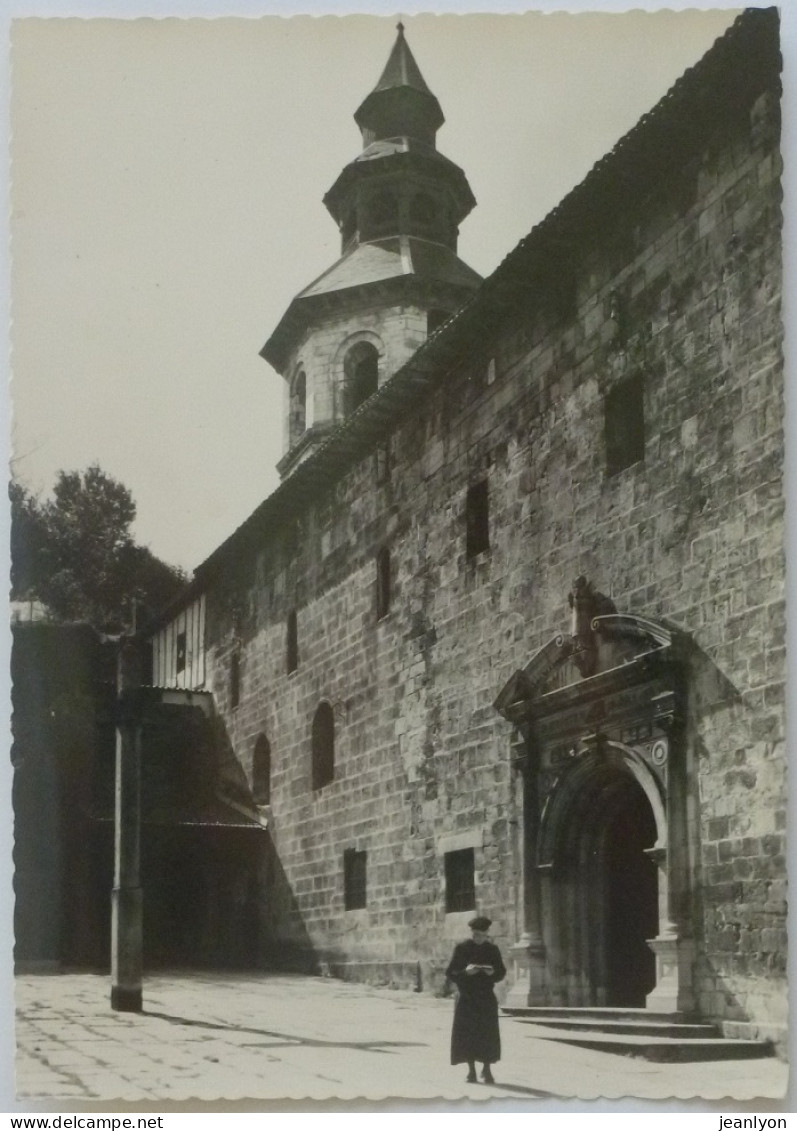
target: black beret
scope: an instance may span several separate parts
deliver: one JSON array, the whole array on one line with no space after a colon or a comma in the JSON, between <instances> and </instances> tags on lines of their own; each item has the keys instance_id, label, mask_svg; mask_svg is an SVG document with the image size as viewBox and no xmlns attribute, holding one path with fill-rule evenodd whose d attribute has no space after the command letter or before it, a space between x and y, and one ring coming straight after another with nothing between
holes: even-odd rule
<instances>
[{"instance_id":1,"label":"black beret","mask_svg":"<svg viewBox=\"0 0 797 1131\"><path fill-rule=\"evenodd\" d=\"M482 916L478 916L469 921L468 925L471 930L483 932L487 931L493 922L489 918Z\"/></svg>"}]
</instances>

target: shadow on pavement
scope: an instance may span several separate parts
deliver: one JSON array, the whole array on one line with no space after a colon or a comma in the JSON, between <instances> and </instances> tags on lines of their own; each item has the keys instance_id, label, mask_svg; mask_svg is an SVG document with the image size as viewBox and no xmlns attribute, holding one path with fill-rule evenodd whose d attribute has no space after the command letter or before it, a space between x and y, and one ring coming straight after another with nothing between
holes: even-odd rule
<instances>
[{"instance_id":1,"label":"shadow on pavement","mask_svg":"<svg viewBox=\"0 0 797 1131\"><path fill-rule=\"evenodd\" d=\"M390 1048L425 1047L423 1042L376 1040L358 1042L334 1041L311 1038L246 1027L186 1018L149 1010L143 1010L141 1014L179 1025L202 1028L217 1031L235 1033L247 1033L262 1037L270 1038L269 1047L290 1046L299 1046L323 1048L345 1048L377 1052Z\"/></svg>"},{"instance_id":2,"label":"shadow on pavement","mask_svg":"<svg viewBox=\"0 0 797 1131\"><path fill-rule=\"evenodd\" d=\"M559 1099L563 1098L561 1094L551 1093L540 1089L536 1089L519 1085L497 1082L492 1087L511 1092L526 1095L541 1099Z\"/></svg>"}]
</instances>

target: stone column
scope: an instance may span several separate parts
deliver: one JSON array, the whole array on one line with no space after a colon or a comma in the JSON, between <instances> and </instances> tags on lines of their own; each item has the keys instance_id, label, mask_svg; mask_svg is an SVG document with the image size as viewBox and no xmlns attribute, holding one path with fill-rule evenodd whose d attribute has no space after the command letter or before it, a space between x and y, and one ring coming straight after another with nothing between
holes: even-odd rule
<instances>
[{"instance_id":1,"label":"stone column","mask_svg":"<svg viewBox=\"0 0 797 1131\"><path fill-rule=\"evenodd\" d=\"M140 683L140 666L138 650L130 639L120 640L117 675L117 721L115 791L114 886L112 892L111 956L111 1008L120 1011L140 1012L142 1008L142 890L140 884L140 846L141 704L137 693Z\"/></svg>"},{"instance_id":2,"label":"stone column","mask_svg":"<svg viewBox=\"0 0 797 1131\"><path fill-rule=\"evenodd\" d=\"M646 999L646 1009L667 1012L693 1013L695 1009L693 982L694 943L688 923L688 899L686 824L686 792L684 768L682 764L682 750L672 741L672 731L667 739L663 738L654 744L654 760L661 766L666 766L667 818L667 844L646 850L646 854L657 865L659 880L659 934L648 942L656 957L656 986Z\"/></svg>"},{"instance_id":3,"label":"stone column","mask_svg":"<svg viewBox=\"0 0 797 1131\"><path fill-rule=\"evenodd\" d=\"M512 762L518 775L516 786L520 795L517 834L520 839L520 867L521 876L518 893L521 904L521 935L510 950L514 974L513 985L504 1004L510 1008L547 1004L547 988L545 950L542 936L540 879L536 865L536 850L539 816L536 754L532 754L526 737L516 733L512 747Z\"/></svg>"}]
</instances>

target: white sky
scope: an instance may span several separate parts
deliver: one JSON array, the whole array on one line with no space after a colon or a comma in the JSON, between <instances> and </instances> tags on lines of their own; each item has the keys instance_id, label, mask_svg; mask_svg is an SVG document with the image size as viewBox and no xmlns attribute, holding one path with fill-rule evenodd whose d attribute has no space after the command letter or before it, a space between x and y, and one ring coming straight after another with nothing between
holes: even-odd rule
<instances>
[{"instance_id":1,"label":"white sky","mask_svg":"<svg viewBox=\"0 0 797 1131\"><path fill-rule=\"evenodd\" d=\"M339 256L338 234L320 199L361 145L352 114L379 77L394 40L396 17L362 16L241 19L19 19L12 24L12 452L14 473L36 490L49 489L59 468L82 468L95 461L130 487L138 504L137 537L165 559L192 569L274 489L281 448L281 380L257 354L294 295ZM709 46L734 18L728 9L699 12L404 16L409 44L447 119L437 144L468 176L479 205L461 227L460 256L486 275Z\"/></svg>"}]
</instances>

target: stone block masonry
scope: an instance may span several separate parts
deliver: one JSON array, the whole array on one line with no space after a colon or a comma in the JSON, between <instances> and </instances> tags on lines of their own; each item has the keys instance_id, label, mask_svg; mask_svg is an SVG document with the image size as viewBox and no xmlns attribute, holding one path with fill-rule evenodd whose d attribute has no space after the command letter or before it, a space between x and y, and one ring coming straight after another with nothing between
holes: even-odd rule
<instances>
[{"instance_id":1,"label":"stone block masonry","mask_svg":"<svg viewBox=\"0 0 797 1131\"><path fill-rule=\"evenodd\" d=\"M484 325L478 356L466 349L391 436L390 473L379 483L373 456L361 460L237 559L236 569L208 591L208 672L232 750L248 775L258 734L266 734L272 750L271 829L280 874L267 912L274 949L306 951L310 964L372 979L443 988L440 973L463 920L446 890L446 844L473 850L473 906L494 919L493 937L506 950L519 937L522 880L510 728L492 707L497 692L568 619L567 594L574 578L585 574L622 611L667 620L693 641L688 677L686 853L689 864L697 1005L703 1014L770 1034L785 1028L785 863L783 409L780 300L781 238L777 102L766 95L718 123L714 134L645 196L597 212L590 237L568 248L556 301L538 282ZM606 445L607 396L624 381L640 383L644 418L642 455L609 474ZM334 717L334 777L320 789L311 788L313 717L323 701ZM487 548L468 555L468 488L487 481ZM366 907L345 910L344 852L366 853ZM390 551L390 610L376 618L376 558L383 546ZM286 671L285 634L289 611L296 610L299 660L295 672ZM240 656L240 699L229 703L231 656Z\"/></svg>"}]
</instances>

